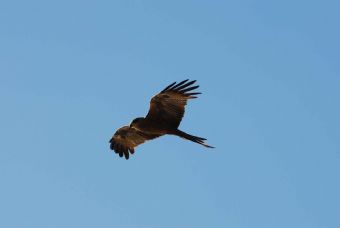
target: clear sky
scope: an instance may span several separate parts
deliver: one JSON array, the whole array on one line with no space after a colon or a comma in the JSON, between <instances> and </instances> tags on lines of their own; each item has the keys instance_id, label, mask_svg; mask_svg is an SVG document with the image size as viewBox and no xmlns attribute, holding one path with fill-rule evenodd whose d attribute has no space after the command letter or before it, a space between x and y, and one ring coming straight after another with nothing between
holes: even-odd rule
<instances>
[{"instance_id":1,"label":"clear sky","mask_svg":"<svg viewBox=\"0 0 340 228\"><path fill-rule=\"evenodd\" d=\"M340 227L340 108L339 104L340 90L339 1L258 1L252 0L238 1L64 1L13 1L0 1L0 228L67 228L71 227L168 228L178 227L283 228L335 228ZM147 113L150 98L170 83L186 79L197 79L202 95L188 104L185 117L180 127L186 132L208 138L208 143L217 148L213 150L172 136L166 136L140 146L130 160L121 159L109 149L108 141L116 129Z\"/></svg>"}]
</instances>

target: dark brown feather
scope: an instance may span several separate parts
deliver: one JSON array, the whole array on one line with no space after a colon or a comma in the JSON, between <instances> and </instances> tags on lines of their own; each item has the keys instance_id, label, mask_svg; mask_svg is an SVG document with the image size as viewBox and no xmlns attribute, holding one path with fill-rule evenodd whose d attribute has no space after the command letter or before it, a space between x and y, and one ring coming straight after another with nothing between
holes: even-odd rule
<instances>
[{"instance_id":1,"label":"dark brown feather","mask_svg":"<svg viewBox=\"0 0 340 228\"><path fill-rule=\"evenodd\" d=\"M185 80L175 85L168 89L171 90L179 90L178 87L182 85L188 81L188 79ZM186 86L185 84L184 87Z\"/></svg>"},{"instance_id":2,"label":"dark brown feather","mask_svg":"<svg viewBox=\"0 0 340 228\"><path fill-rule=\"evenodd\" d=\"M195 83L195 80L191 81L185 80L177 84L173 83L171 84L164 89L158 94L151 99L149 111L146 117L149 120L174 129L178 128L179 125L184 115L185 111L185 107L187 103L187 100L192 99L197 97L192 95L196 95L200 94L199 92L195 92L187 93L185 92L192 91L200 86L196 86L188 87Z\"/></svg>"}]
</instances>

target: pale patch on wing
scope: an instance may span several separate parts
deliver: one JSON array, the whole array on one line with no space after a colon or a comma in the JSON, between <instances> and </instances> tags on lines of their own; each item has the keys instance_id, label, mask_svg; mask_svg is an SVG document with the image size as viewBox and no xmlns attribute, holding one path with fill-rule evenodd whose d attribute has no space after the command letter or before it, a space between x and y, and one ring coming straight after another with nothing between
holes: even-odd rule
<instances>
[{"instance_id":1,"label":"pale patch on wing","mask_svg":"<svg viewBox=\"0 0 340 228\"><path fill-rule=\"evenodd\" d=\"M126 159L129 159L129 153L133 154L134 152L134 148L148 140L149 140L157 137L161 135L152 135L141 132L135 129L128 126L124 126L116 131L116 133L114 134L109 142L110 144L110 148L116 152L121 157L125 156Z\"/></svg>"}]
</instances>

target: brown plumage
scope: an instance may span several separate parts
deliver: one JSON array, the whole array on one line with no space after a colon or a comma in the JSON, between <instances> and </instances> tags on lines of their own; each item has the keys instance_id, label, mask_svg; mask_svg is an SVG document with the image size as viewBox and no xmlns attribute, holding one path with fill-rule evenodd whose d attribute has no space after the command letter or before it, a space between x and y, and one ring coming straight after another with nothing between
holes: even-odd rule
<instances>
[{"instance_id":1,"label":"brown plumage","mask_svg":"<svg viewBox=\"0 0 340 228\"><path fill-rule=\"evenodd\" d=\"M176 135L183 138L197 143L209 148L214 148L204 143L206 139L188 134L178 129L181 121L184 115L186 103L190 99L198 98L195 96L202 93L192 91L199 87L198 85L194 86L192 85L197 81L189 81L188 79L178 83L174 82L168 86L150 100L150 107L148 113L145 118L141 117L134 119L129 126L125 126L117 130L110 140L110 148L121 157L124 157L129 160L129 154L134 154L134 148L148 140L156 138L166 134Z\"/></svg>"}]
</instances>

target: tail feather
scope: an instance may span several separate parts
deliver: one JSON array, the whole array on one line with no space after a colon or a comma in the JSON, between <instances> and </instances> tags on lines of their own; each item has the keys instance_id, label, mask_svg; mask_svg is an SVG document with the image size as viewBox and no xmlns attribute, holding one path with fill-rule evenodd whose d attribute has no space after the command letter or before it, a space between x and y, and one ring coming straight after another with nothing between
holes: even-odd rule
<instances>
[{"instance_id":1,"label":"tail feather","mask_svg":"<svg viewBox=\"0 0 340 228\"><path fill-rule=\"evenodd\" d=\"M208 148L215 148L211 146L210 146L203 141L208 140L204 138L191 135L177 129L174 134L185 139L192 141Z\"/></svg>"}]
</instances>

